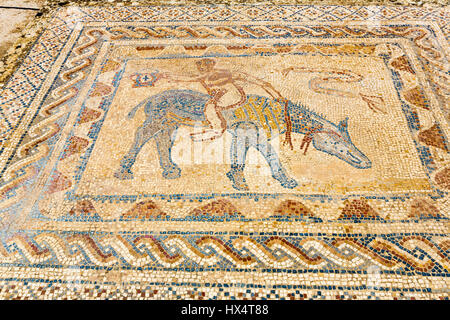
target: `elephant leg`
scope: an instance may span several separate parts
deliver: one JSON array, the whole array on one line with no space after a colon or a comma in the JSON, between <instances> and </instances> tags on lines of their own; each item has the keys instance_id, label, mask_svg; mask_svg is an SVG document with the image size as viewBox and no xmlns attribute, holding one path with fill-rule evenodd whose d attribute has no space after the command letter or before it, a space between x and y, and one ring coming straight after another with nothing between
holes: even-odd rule
<instances>
[{"instance_id":1,"label":"elephant leg","mask_svg":"<svg viewBox=\"0 0 450 320\"><path fill-rule=\"evenodd\" d=\"M250 140L255 148L263 155L269 165L273 178L279 181L282 186L286 188L294 188L298 186L298 182L294 179L289 177L286 171L282 165L276 152L276 151L270 143L265 134L262 130L259 130L256 139Z\"/></svg>"},{"instance_id":2,"label":"elephant leg","mask_svg":"<svg viewBox=\"0 0 450 320\"><path fill-rule=\"evenodd\" d=\"M122 158L119 169L113 175L120 180L133 179L133 173L131 169L135 162L137 156L144 145L161 129L159 124L152 123L147 121L136 130L135 137L133 144L130 148L126 155Z\"/></svg>"},{"instance_id":3,"label":"elephant leg","mask_svg":"<svg viewBox=\"0 0 450 320\"><path fill-rule=\"evenodd\" d=\"M234 188L238 190L243 191L250 190L246 182L244 174L246 156L249 148L250 147L250 143L248 135L248 131L252 129L250 124L245 123L241 123L234 128L231 132L232 133L232 137L230 153L231 165L231 169L226 175L231 181Z\"/></svg>"},{"instance_id":4,"label":"elephant leg","mask_svg":"<svg viewBox=\"0 0 450 320\"><path fill-rule=\"evenodd\" d=\"M177 126L170 126L160 131L155 135L155 139L159 156L160 165L163 171L162 174L164 178L168 179L172 179L179 178L181 174L181 170L178 165L175 164L172 159L171 152L175 138Z\"/></svg>"}]
</instances>

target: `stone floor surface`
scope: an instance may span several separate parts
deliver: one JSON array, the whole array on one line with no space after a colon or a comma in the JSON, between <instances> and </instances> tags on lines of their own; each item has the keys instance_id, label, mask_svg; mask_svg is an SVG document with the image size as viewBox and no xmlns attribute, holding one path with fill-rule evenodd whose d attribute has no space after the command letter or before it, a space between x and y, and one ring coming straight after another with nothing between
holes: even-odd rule
<instances>
[{"instance_id":1,"label":"stone floor surface","mask_svg":"<svg viewBox=\"0 0 450 320\"><path fill-rule=\"evenodd\" d=\"M43 1L27 0L22 1L20 0L0 0L0 57L4 55L21 35L28 23L33 19L43 3Z\"/></svg>"},{"instance_id":2,"label":"stone floor surface","mask_svg":"<svg viewBox=\"0 0 450 320\"><path fill-rule=\"evenodd\" d=\"M402 6L238 4L218 5L133 5L115 2L107 7L93 3L44 6L30 23L30 42L21 36L5 58L11 75L0 92L0 299L449 299L450 271L450 123L448 62L450 27L449 11L443 6L406 7ZM7 11L7 20L13 19L14 11Z\"/></svg>"}]
</instances>

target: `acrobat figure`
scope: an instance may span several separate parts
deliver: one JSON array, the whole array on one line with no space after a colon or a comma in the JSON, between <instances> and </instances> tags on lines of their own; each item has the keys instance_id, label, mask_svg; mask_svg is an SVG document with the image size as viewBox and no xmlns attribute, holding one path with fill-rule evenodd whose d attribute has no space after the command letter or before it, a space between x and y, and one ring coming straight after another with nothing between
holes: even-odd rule
<instances>
[{"instance_id":1,"label":"acrobat figure","mask_svg":"<svg viewBox=\"0 0 450 320\"><path fill-rule=\"evenodd\" d=\"M238 107L244 103L247 98L242 84L254 84L259 86L263 89L276 100L284 101L284 99L278 91L274 89L271 84L242 72L234 72L216 67L216 60L209 58L204 58L196 61L196 65L200 75L196 77L188 77L163 73L162 77L174 82L195 82L200 83L211 97L206 103L204 109L204 113L205 119L210 129L195 133L191 133L191 138L195 141L213 140L221 136L225 131L227 127L226 121L221 111Z\"/></svg>"}]
</instances>

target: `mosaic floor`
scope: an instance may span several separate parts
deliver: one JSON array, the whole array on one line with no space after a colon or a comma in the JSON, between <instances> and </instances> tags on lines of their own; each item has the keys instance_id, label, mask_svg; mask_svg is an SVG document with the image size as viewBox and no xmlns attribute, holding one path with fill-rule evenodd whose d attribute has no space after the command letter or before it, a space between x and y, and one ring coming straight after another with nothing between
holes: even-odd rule
<instances>
[{"instance_id":1,"label":"mosaic floor","mask_svg":"<svg viewBox=\"0 0 450 320\"><path fill-rule=\"evenodd\" d=\"M444 8L267 5L191 6L64 7L58 10L0 94L0 299L10 299L449 299L450 272L449 201L450 180L449 35L449 12Z\"/></svg>"}]
</instances>

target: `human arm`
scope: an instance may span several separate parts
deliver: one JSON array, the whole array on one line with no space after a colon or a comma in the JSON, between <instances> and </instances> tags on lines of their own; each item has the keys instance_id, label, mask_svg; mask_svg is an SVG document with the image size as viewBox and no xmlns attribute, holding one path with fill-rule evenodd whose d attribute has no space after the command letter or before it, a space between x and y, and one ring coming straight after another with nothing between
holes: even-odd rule
<instances>
[{"instance_id":1,"label":"human arm","mask_svg":"<svg viewBox=\"0 0 450 320\"><path fill-rule=\"evenodd\" d=\"M284 99L280 92L273 87L271 83L255 77L251 75L244 72L238 72L235 79L236 81L240 81L246 83L250 83L256 85L260 87L268 93L273 99L278 100L282 100Z\"/></svg>"},{"instance_id":2,"label":"human arm","mask_svg":"<svg viewBox=\"0 0 450 320\"><path fill-rule=\"evenodd\" d=\"M202 77L198 77L179 75L165 72L163 73L162 74L162 78L165 79L166 79L170 82L199 82L204 78Z\"/></svg>"}]
</instances>

